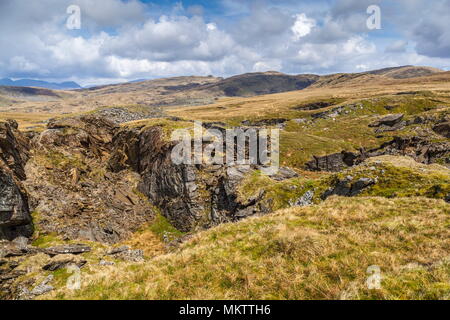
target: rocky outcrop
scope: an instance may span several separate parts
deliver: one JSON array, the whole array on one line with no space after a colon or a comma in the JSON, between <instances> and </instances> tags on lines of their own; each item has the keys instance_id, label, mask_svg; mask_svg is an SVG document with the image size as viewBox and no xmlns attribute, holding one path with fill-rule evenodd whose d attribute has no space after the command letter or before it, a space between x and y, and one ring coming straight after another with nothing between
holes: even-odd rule
<instances>
[{"instance_id":1,"label":"rocky outcrop","mask_svg":"<svg viewBox=\"0 0 450 320\"><path fill-rule=\"evenodd\" d=\"M441 135L447 138L450 138L450 121L448 122L440 123L433 127L433 131L440 135Z\"/></svg>"},{"instance_id":2,"label":"rocky outcrop","mask_svg":"<svg viewBox=\"0 0 450 320\"><path fill-rule=\"evenodd\" d=\"M341 153L337 153L319 157L314 156L313 160L306 163L306 169L312 171L319 171L338 172L348 167L354 166L362 161L361 159L362 157L356 153L342 151Z\"/></svg>"},{"instance_id":3,"label":"rocky outcrop","mask_svg":"<svg viewBox=\"0 0 450 320\"><path fill-rule=\"evenodd\" d=\"M266 119L253 121L249 120L242 121L242 125L247 126L265 127L270 126L278 126L280 127L284 125L289 120L284 118L276 118L272 119Z\"/></svg>"},{"instance_id":4,"label":"rocky outcrop","mask_svg":"<svg viewBox=\"0 0 450 320\"><path fill-rule=\"evenodd\" d=\"M430 164L439 162L450 167L450 142L434 142L422 137L394 137L391 141L384 143L380 147L369 150L362 149L358 152L349 152L345 151L320 157L313 156L313 159L305 164L305 169L313 171L321 171L338 172L361 163L366 159L383 155L408 156L421 163L426 164Z\"/></svg>"},{"instance_id":5,"label":"rocky outcrop","mask_svg":"<svg viewBox=\"0 0 450 320\"><path fill-rule=\"evenodd\" d=\"M391 127L402 121L404 114L393 114L386 116L370 124L369 123L369 127L374 127L387 126Z\"/></svg>"},{"instance_id":6,"label":"rocky outcrop","mask_svg":"<svg viewBox=\"0 0 450 320\"><path fill-rule=\"evenodd\" d=\"M368 178L361 178L355 181L354 181L353 177L349 176L344 179L335 181L333 186L326 191L321 197L324 200L333 195L351 197L355 196L359 194L369 187L375 184L375 180Z\"/></svg>"},{"instance_id":7,"label":"rocky outcrop","mask_svg":"<svg viewBox=\"0 0 450 320\"><path fill-rule=\"evenodd\" d=\"M48 125L48 129L33 138L33 158L26 166L28 179L24 183L30 195L30 206L36 214L36 225L41 233L56 233L69 240L75 239L114 243L124 240L144 224L152 220L154 213L150 204L136 189L140 176L133 172L125 171L118 174L109 172L106 165L112 151L112 139L118 128L115 124L96 115L52 120Z\"/></svg>"},{"instance_id":8,"label":"rocky outcrop","mask_svg":"<svg viewBox=\"0 0 450 320\"><path fill-rule=\"evenodd\" d=\"M115 123L102 117L95 115L86 115L78 117L55 119L51 119L47 126L47 130L40 134L35 146L47 148L58 147L67 147L85 154L90 154L101 157L107 155L111 144L113 135L118 128Z\"/></svg>"},{"instance_id":9,"label":"rocky outcrop","mask_svg":"<svg viewBox=\"0 0 450 320\"><path fill-rule=\"evenodd\" d=\"M430 164L440 162L444 164L450 165L450 142L445 141L441 142L435 142L431 141L426 138L417 136L415 137L395 137L390 141L385 143L378 148L369 151L364 155L366 158L384 155L404 156L408 156L421 163L426 164Z\"/></svg>"},{"instance_id":10,"label":"rocky outcrop","mask_svg":"<svg viewBox=\"0 0 450 320\"><path fill-rule=\"evenodd\" d=\"M401 114L391 114L369 124L369 127L376 128L375 131L376 133L380 133L392 131L397 131L402 129L409 124L408 122L404 121L402 121L405 115Z\"/></svg>"},{"instance_id":11,"label":"rocky outcrop","mask_svg":"<svg viewBox=\"0 0 450 320\"><path fill-rule=\"evenodd\" d=\"M30 236L33 231L28 203L28 198L21 182L26 177L24 167L29 157L28 144L27 139L17 131L17 123L13 121L0 122L0 239L6 239L11 240L20 236Z\"/></svg>"},{"instance_id":12,"label":"rocky outcrop","mask_svg":"<svg viewBox=\"0 0 450 320\"><path fill-rule=\"evenodd\" d=\"M175 144L165 141L162 129L158 127L122 129L113 138L113 152L109 161L109 168L114 172L119 172L129 167L141 174L141 181L138 188L155 205L161 209L163 215L168 218L175 227L182 231L188 231L198 228L208 227L225 222L234 221L258 213L265 212L264 208L259 207L257 199L250 199L244 203L238 201L236 189L239 183L252 168L245 166L227 167L220 165L203 166L199 165L174 164L170 155ZM284 172L285 175L292 175L292 172Z\"/></svg>"}]
</instances>

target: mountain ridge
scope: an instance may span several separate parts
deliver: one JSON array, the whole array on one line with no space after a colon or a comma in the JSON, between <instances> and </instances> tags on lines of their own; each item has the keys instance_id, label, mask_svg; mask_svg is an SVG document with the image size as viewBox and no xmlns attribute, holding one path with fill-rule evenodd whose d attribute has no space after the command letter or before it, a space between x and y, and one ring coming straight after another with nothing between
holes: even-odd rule
<instances>
[{"instance_id":1,"label":"mountain ridge","mask_svg":"<svg viewBox=\"0 0 450 320\"><path fill-rule=\"evenodd\" d=\"M43 81L43 80L28 79L24 79L14 80L8 78L0 79L0 86L4 86L27 87L33 87L50 89L59 90L64 90L81 89L82 87L77 83L73 81L68 81L59 83Z\"/></svg>"}]
</instances>

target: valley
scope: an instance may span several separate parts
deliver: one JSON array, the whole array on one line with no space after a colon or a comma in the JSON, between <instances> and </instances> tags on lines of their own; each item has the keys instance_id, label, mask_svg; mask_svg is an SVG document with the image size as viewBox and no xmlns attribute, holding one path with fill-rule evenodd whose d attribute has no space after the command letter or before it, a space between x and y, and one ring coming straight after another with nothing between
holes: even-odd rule
<instances>
[{"instance_id":1,"label":"valley","mask_svg":"<svg viewBox=\"0 0 450 320\"><path fill-rule=\"evenodd\" d=\"M287 75L276 72L246 74L225 79L214 77L178 77L66 91L34 88L0 87L0 299L15 299L450 299L450 73L434 68L405 66L355 74L315 75ZM170 159L174 144L169 135L176 129L191 129L194 121L202 121L204 129L259 128L280 130L280 169L277 174L263 175L261 167L249 165L174 164ZM366 284L368 267L376 265L383 271L382 290L369 290ZM67 287L74 264L81 274L80 287L74 290Z\"/></svg>"}]
</instances>

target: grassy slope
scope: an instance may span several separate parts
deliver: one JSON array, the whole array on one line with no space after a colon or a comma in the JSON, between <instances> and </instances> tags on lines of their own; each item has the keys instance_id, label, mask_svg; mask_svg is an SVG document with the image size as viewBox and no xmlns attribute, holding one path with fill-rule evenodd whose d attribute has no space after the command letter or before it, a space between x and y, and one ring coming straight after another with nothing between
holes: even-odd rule
<instances>
[{"instance_id":1,"label":"grassy slope","mask_svg":"<svg viewBox=\"0 0 450 320\"><path fill-rule=\"evenodd\" d=\"M394 135L416 135L415 126L410 126L400 131L384 133L381 138L373 129L368 128L368 124L383 115L394 113L404 113L407 120L413 119L418 115L437 113L448 113L450 102L448 83L424 85L420 86L411 85L385 86L374 85L343 88L326 88L314 89L249 98L233 98L223 99L216 104L202 107L182 108L171 110L170 114L189 119L208 121L222 121L232 125L240 125L243 120L257 121L264 119L281 118L288 119L306 119L306 123L298 123L294 121L287 121L285 130L281 130L281 164L285 166L300 168L315 155L320 156L344 150L354 151L362 147L368 149L377 147ZM312 121L311 115L330 110L338 106L344 106L344 112L336 118L319 119ZM328 102L335 102L333 106L316 110L302 110L298 108L306 104L319 101ZM414 94L406 94L398 95L399 92L417 92ZM433 90L426 90L430 85Z\"/></svg>"},{"instance_id":2,"label":"grassy slope","mask_svg":"<svg viewBox=\"0 0 450 320\"><path fill-rule=\"evenodd\" d=\"M338 173L319 173L319 177L302 175L297 178L279 182L273 180L259 172L255 172L247 176L239 188L239 198L243 200L253 197L264 191L263 203L269 208L276 210L289 207L308 191L314 191L314 202L319 204L322 195L327 189L335 185L337 180L342 180L349 176L353 177L353 181L363 178L369 178L376 181L375 185L362 191L361 196L376 196L389 198L400 197L412 197L423 196L431 198L444 199L450 192L450 171L446 167L435 164L431 165L424 165L416 162L412 159L407 157L387 156L382 156L369 159L361 164Z\"/></svg>"},{"instance_id":3,"label":"grassy slope","mask_svg":"<svg viewBox=\"0 0 450 320\"><path fill-rule=\"evenodd\" d=\"M423 198L342 198L334 197L319 205L306 208L291 208L263 217L253 218L234 224L226 224L198 234L175 252L155 258L142 264L127 264L86 275L82 290L71 293L62 289L45 298L106 299L340 299L448 299L450 290L450 267L449 263L450 235L450 207L442 201ZM366 270L371 264L381 267L383 281L381 290L368 290L365 283L368 276Z\"/></svg>"}]
</instances>

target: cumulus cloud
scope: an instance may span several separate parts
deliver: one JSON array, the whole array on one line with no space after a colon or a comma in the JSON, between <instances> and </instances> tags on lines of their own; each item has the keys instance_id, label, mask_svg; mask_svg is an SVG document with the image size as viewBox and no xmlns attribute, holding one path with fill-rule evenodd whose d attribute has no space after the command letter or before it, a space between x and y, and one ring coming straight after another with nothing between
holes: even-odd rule
<instances>
[{"instance_id":1,"label":"cumulus cloud","mask_svg":"<svg viewBox=\"0 0 450 320\"><path fill-rule=\"evenodd\" d=\"M300 14L295 14L296 20L294 24L291 29L294 35L294 40L297 41L301 38L309 34L311 31L316 25L316 21L313 19L308 18L304 13Z\"/></svg>"},{"instance_id":2,"label":"cumulus cloud","mask_svg":"<svg viewBox=\"0 0 450 320\"><path fill-rule=\"evenodd\" d=\"M16 78L22 77L78 80L82 83L111 80L162 77L193 74L227 76L245 72L275 70L291 73L312 72L316 73L351 72L398 65L419 64L441 67L450 65L450 29L446 26L450 20L450 0L435 0L432 6L421 0L399 0L395 2L376 0L346 0L302 2L292 0L256 2L233 0L219 0L223 15L212 14L206 5L202 6L193 2L188 7L181 1L164 10L164 14L155 14L156 5L134 0L43 0L37 1L15 0L0 0L0 67L0 76ZM382 8L383 30L373 31L366 29L367 7L375 3ZM66 8L72 4L79 5L82 13L82 29L78 31L64 28L67 17Z\"/></svg>"},{"instance_id":3,"label":"cumulus cloud","mask_svg":"<svg viewBox=\"0 0 450 320\"><path fill-rule=\"evenodd\" d=\"M404 40L397 40L392 42L387 46L385 51L391 53L396 53L405 52L408 44L408 42Z\"/></svg>"}]
</instances>

